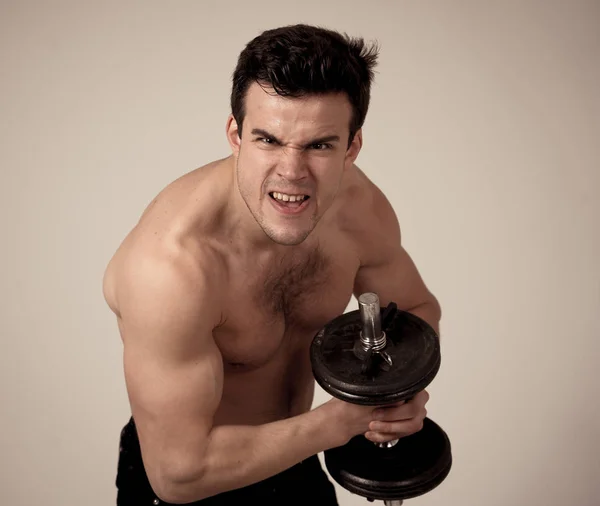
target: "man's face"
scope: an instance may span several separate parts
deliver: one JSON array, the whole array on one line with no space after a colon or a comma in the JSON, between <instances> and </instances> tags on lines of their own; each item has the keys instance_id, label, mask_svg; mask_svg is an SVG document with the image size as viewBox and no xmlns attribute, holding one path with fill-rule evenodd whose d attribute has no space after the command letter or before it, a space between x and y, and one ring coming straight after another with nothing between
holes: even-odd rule
<instances>
[{"instance_id":1,"label":"man's face","mask_svg":"<svg viewBox=\"0 0 600 506\"><path fill-rule=\"evenodd\" d=\"M245 100L245 115L241 141L237 135L237 126L234 120L230 120L228 131L236 159L236 170L238 186L242 197L254 218L268 237L276 243L284 245L296 245L305 240L331 205L339 189L344 171L352 165L360 149L360 133L348 148L349 128L352 110L349 102L344 94L289 98L276 95L271 88L266 90L254 83L248 90Z\"/></svg>"}]
</instances>

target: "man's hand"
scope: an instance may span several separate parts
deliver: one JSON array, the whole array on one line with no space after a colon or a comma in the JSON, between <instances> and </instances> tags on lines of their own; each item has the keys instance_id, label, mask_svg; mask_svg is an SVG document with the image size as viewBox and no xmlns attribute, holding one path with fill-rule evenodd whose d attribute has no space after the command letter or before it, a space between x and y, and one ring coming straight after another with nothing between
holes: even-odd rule
<instances>
[{"instance_id":1,"label":"man's hand","mask_svg":"<svg viewBox=\"0 0 600 506\"><path fill-rule=\"evenodd\" d=\"M365 433L365 437L370 440L377 443L383 443L411 435L421 430L423 426L423 421L427 414L425 406L429 399L429 394L424 390L417 394L410 401L404 401L391 405L378 408L373 413L373 420L369 425L369 431Z\"/></svg>"}]
</instances>

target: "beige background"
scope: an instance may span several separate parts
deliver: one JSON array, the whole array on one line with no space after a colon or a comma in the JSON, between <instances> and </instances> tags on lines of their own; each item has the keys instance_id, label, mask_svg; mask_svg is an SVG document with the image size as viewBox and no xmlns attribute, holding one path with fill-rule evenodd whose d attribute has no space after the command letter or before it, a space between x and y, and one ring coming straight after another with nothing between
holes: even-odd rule
<instances>
[{"instance_id":1,"label":"beige background","mask_svg":"<svg viewBox=\"0 0 600 506\"><path fill-rule=\"evenodd\" d=\"M430 389L429 415L446 429L452 440L455 462L451 475L436 491L406 503L418 505L598 505L600 500L600 343L600 99L600 3L592 1L380 1L224 2L210 1L80 2L2 0L0 4L1 262L0 330L1 334L0 501L11 506L114 505L118 432L129 416L116 323L102 299L101 280L106 263L149 201L164 185L191 169L228 153L224 132L232 70L242 45L265 28L298 22L316 23L380 41L382 52L359 165L385 190L400 218L406 246L443 306L443 367ZM340 490L341 505L367 505L365 500ZM317 404L328 398L319 390Z\"/></svg>"}]
</instances>

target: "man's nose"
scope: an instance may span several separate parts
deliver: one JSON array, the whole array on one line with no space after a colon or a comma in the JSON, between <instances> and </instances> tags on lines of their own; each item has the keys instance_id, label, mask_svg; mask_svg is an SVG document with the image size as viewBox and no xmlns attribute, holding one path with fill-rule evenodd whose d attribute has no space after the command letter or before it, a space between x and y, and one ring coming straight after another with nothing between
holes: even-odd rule
<instances>
[{"instance_id":1,"label":"man's nose","mask_svg":"<svg viewBox=\"0 0 600 506\"><path fill-rule=\"evenodd\" d=\"M282 155L277 166L277 174L283 178L291 181L300 180L308 176L308 168L305 156L304 155L304 150L294 148L286 147L283 151Z\"/></svg>"}]
</instances>

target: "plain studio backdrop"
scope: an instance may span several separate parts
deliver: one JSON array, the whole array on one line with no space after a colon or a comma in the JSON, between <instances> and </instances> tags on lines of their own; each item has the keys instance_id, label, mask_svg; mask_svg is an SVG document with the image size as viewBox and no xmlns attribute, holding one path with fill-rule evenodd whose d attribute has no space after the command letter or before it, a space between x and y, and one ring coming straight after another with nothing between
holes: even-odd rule
<instances>
[{"instance_id":1,"label":"plain studio backdrop","mask_svg":"<svg viewBox=\"0 0 600 506\"><path fill-rule=\"evenodd\" d=\"M102 298L102 278L107 262L146 206L164 186L186 172L229 153L225 132L232 70L245 43L265 29L304 21L379 41L381 53L358 164L385 192L399 216L405 245L443 307L442 368L430 387L429 416L449 432L455 464L445 483L407 505L598 505L600 500L600 315L600 3L592 1L379 1L227 2L207 1L81 2L3 0L0 5L1 250L1 373L0 496L3 503L17 506L114 505L119 431L130 415L122 369L122 347L115 319ZM341 505L367 505L366 500L338 488ZM330 398L318 389L315 406Z\"/></svg>"}]
</instances>

